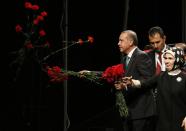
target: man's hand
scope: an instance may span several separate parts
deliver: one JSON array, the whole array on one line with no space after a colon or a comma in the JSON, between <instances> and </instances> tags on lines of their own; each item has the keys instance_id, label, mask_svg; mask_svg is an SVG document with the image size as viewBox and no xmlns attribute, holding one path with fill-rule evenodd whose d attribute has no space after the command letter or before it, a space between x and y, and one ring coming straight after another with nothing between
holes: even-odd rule
<instances>
[{"instance_id":1,"label":"man's hand","mask_svg":"<svg viewBox=\"0 0 186 131\"><path fill-rule=\"evenodd\" d=\"M80 78L86 77L84 76L91 73L91 72L92 71L86 70L82 70L78 72L80 76Z\"/></svg>"},{"instance_id":2,"label":"man's hand","mask_svg":"<svg viewBox=\"0 0 186 131\"><path fill-rule=\"evenodd\" d=\"M123 82L121 81L115 81L114 85L116 89L116 90L120 90L125 89L127 85Z\"/></svg>"},{"instance_id":3,"label":"man's hand","mask_svg":"<svg viewBox=\"0 0 186 131\"><path fill-rule=\"evenodd\" d=\"M132 86L133 85L132 76L128 77L124 77L122 78L122 82L125 83L126 86Z\"/></svg>"},{"instance_id":4,"label":"man's hand","mask_svg":"<svg viewBox=\"0 0 186 131\"><path fill-rule=\"evenodd\" d=\"M127 90L128 88L128 86L132 86L133 84L132 80L132 76L130 77L123 77L122 80L118 81L115 81L114 85L117 90L122 90L123 89Z\"/></svg>"}]
</instances>

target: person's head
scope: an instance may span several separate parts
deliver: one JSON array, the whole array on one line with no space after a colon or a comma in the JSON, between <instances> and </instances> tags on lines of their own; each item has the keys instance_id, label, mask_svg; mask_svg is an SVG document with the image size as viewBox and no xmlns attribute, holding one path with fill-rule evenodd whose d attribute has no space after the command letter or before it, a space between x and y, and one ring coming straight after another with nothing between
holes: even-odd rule
<instances>
[{"instance_id":1,"label":"person's head","mask_svg":"<svg viewBox=\"0 0 186 131\"><path fill-rule=\"evenodd\" d=\"M119 40L118 45L121 53L128 54L132 49L138 45L138 40L137 35L134 31L130 30L128 30L121 32L121 33L119 37Z\"/></svg>"},{"instance_id":2,"label":"person's head","mask_svg":"<svg viewBox=\"0 0 186 131\"><path fill-rule=\"evenodd\" d=\"M184 53L182 49L180 48L173 47L171 48L166 50L163 55L164 60L167 72L168 71L170 71L182 68L184 64Z\"/></svg>"},{"instance_id":3,"label":"person's head","mask_svg":"<svg viewBox=\"0 0 186 131\"><path fill-rule=\"evenodd\" d=\"M186 62L186 43L175 43L175 47L183 49L184 53L184 58Z\"/></svg>"},{"instance_id":4,"label":"person's head","mask_svg":"<svg viewBox=\"0 0 186 131\"><path fill-rule=\"evenodd\" d=\"M148 34L149 42L153 49L158 52L162 51L164 49L166 42L166 37L162 28L158 26L156 26L151 28L150 28L148 32Z\"/></svg>"}]
</instances>

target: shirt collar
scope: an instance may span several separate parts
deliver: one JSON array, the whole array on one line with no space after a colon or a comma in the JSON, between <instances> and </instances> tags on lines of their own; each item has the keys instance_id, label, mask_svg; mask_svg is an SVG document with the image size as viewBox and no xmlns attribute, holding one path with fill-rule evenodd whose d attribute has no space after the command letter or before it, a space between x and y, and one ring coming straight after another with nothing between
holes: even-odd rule
<instances>
[{"instance_id":1,"label":"shirt collar","mask_svg":"<svg viewBox=\"0 0 186 131\"><path fill-rule=\"evenodd\" d=\"M161 49L161 53L165 52L166 48L167 50L167 46L166 43L164 47L162 51ZM158 54L157 51L156 54Z\"/></svg>"},{"instance_id":2,"label":"shirt collar","mask_svg":"<svg viewBox=\"0 0 186 131\"><path fill-rule=\"evenodd\" d=\"M162 51L161 50L162 54L167 48L167 45L165 43L165 45Z\"/></svg>"},{"instance_id":3,"label":"shirt collar","mask_svg":"<svg viewBox=\"0 0 186 131\"><path fill-rule=\"evenodd\" d=\"M127 56L131 58L132 55L134 51L137 47L134 47L129 53Z\"/></svg>"}]
</instances>

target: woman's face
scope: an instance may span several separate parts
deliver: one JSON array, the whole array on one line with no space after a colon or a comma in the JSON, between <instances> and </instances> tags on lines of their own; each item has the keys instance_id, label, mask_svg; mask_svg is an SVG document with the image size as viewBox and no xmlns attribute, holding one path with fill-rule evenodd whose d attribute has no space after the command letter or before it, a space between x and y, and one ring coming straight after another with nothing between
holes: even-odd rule
<instances>
[{"instance_id":1,"label":"woman's face","mask_svg":"<svg viewBox=\"0 0 186 131\"><path fill-rule=\"evenodd\" d=\"M172 70L174 65L175 59L175 58L172 54L166 53L164 56L164 60L166 68L167 72L168 71Z\"/></svg>"}]
</instances>

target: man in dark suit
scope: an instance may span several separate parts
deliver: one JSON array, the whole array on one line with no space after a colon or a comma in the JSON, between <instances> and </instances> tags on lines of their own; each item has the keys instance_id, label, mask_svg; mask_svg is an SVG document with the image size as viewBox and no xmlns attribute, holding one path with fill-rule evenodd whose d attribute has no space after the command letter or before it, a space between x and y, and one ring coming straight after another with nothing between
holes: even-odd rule
<instances>
[{"instance_id":1,"label":"man in dark suit","mask_svg":"<svg viewBox=\"0 0 186 131\"><path fill-rule=\"evenodd\" d=\"M132 89L132 88L125 90L127 89L122 89L117 87L117 83L114 87L118 90L122 90L123 93L127 103L127 105L129 109L129 116L126 120L125 118L123 123L124 131L153 131L154 129L153 117L155 112L155 103L152 92L151 90L146 90ZM152 62L148 55L137 47L138 43L138 40L137 35L134 31L130 30L127 30L120 33L118 45L121 53L124 54L122 61L125 65L124 67L125 69L125 76L131 76L135 79L139 79L141 80L146 79L152 76L153 74L152 69ZM128 59L129 57L129 61L128 63Z\"/></svg>"},{"instance_id":2,"label":"man in dark suit","mask_svg":"<svg viewBox=\"0 0 186 131\"><path fill-rule=\"evenodd\" d=\"M148 32L148 37L151 48L152 49L146 50L144 51L148 54L152 61L153 73L153 74L157 75L158 74L162 71L165 71L165 66L164 59L162 57L163 52L167 49L171 47L170 46L166 44L166 35L165 35L163 30L162 28L158 26L153 26L155 27L151 27ZM157 89L153 89L153 91L154 99L156 100Z\"/></svg>"},{"instance_id":3,"label":"man in dark suit","mask_svg":"<svg viewBox=\"0 0 186 131\"><path fill-rule=\"evenodd\" d=\"M153 69L153 73L154 75L158 75L161 71L165 71L165 66L164 59L162 57L163 52L167 49L171 47L166 44L166 35L165 35L163 30L162 28L158 26L153 26L155 27L151 27L148 32L148 37L150 45L149 44L150 48L150 49L144 51L149 55L149 56L152 61L152 65L151 65ZM154 101L156 101L157 88L153 88L153 91ZM154 126L156 126L156 120L157 116L155 116L154 119Z\"/></svg>"},{"instance_id":4,"label":"man in dark suit","mask_svg":"<svg viewBox=\"0 0 186 131\"><path fill-rule=\"evenodd\" d=\"M165 66L163 58L162 60L162 56L161 54L168 48L170 47L166 44L166 35L165 35L163 30L162 28L158 26L153 26L155 27L151 27L148 32L148 37L151 48L152 49L146 50L144 51L147 52L151 59L153 63L152 62L153 70L153 74L158 74L160 73L157 68L158 68L158 65L160 65L160 69L162 69L159 71L165 71ZM161 59L161 63L159 60L159 57ZM160 53L160 56L159 55Z\"/></svg>"}]
</instances>

